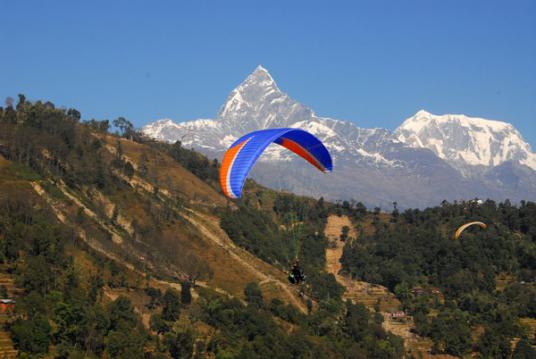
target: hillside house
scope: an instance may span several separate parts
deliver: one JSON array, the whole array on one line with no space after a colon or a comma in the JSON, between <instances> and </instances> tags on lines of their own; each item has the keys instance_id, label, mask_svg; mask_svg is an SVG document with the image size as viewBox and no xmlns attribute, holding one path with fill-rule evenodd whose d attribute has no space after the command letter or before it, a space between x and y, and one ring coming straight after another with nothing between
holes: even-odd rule
<instances>
[{"instance_id":1,"label":"hillside house","mask_svg":"<svg viewBox=\"0 0 536 359\"><path fill-rule=\"evenodd\" d=\"M2 298L4 299L0 299L0 309L2 313L12 313L14 310L15 301L12 299L6 298Z\"/></svg>"}]
</instances>

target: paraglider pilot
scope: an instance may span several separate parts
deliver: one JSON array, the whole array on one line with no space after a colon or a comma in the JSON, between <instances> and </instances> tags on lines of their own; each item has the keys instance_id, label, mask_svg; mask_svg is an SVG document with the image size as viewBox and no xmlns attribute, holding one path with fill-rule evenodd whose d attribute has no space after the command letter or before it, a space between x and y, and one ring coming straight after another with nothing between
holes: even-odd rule
<instances>
[{"instance_id":1,"label":"paraglider pilot","mask_svg":"<svg viewBox=\"0 0 536 359\"><path fill-rule=\"evenodd\" d=\"M302 283L305 279L305 276L303 271L301 267L300 266L299 260L296 259L292 266L289 274L288 279L291 284L298 284Z\"/></svg>"}]
</instances>

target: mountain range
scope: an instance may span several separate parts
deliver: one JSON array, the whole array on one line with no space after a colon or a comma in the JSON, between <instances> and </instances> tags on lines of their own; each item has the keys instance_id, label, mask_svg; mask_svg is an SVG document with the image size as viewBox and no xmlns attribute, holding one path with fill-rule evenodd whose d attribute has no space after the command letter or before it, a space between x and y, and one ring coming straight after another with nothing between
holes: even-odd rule
<instances>
[{"instance_id":1,"label":"mountain range","mask_svg":"<svg viewBox=\"0 0 536 359\"><path fill-rule=\"evenodd\" d=\"M275 144L268 148L249 175L258 182L272 188L334 200L357 200L370 207L391 208L395 201L400 208L416 207L420 208L437 204L444 200L450 201L475 198L518 201L536 199L536 156L522 136L511 124L479 118L453 114L437 115L421 110L403 122L395 131L379 128L360 128L352 122L317 116L313 110L291 98L281 90L265 68L258 66L243 82L232 91L214 119L201 119L177 123L170 119L163 119L146 125L142 130L144 134L154 139L169 142L181 141L184 146L191 147L211 157L221 159L228 146L245 133L259 129L285 127L301 128L312 133L325 143L334 160L334 172L328 175L317 172L301 159Z\"/></svg>"}]
</instances>

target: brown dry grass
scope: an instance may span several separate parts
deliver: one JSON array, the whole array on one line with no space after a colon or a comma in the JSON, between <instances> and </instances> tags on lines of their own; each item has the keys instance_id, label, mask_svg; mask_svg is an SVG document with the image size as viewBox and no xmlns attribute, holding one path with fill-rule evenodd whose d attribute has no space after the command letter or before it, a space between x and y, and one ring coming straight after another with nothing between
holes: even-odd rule
<instances>
[{"instance_id":1,"label":"brown dry grass","mask_svg":"<svg viewBox=\"0 0 536 359\"><path fill-rule=\"evenodd\" d=\"M125 237L125 233L131 233L133 220L146 225L157 225L147 213L151 209L147 207L148 200L152 209L159 206L177 193L187 199L186 206L192 209L174 209L184 215L182 219L165 220L157 224L163 227L163 236L159 243L163 245L159 250L164 251L174 248L171 244L178 241L184 251L171 252L171 255L181 256L192 254L198 257L208 264L214 274L208 283L201 283L221 293L227 293L233 296L242 297L244 288L248 282L259 282L267 298L278 298L305 311L305 304L295 291L287 284L285 273L262 261L233 243L219 226L218 218L205 212L216 206L224 207L227 203L226 199L210 186L192 174L171 158L144 145L120 139L125 159L136 168L143 152L148 159L149 178L158 184L160 194L159 198L150 195L153 191L152 184L135 175L131 183L133 190L126 189L109 196L93 191L91 196L86 195L87 189L80 192L67 188L61 183L55 184L38 181L20 181L28 191L45 205L51 206L51 212L60 222L71 225L75 223L75 214L81 210L96 231L108 233L113 241L103 241L81 227L77 232L79 238L103 256L119 263L134 277L144 279L144 274L135 269L135 264L122 255L128 253L129 257L143 259L144 254L134 247L131 238ZM84 277L85 282L95 270L90 259L80 250L72 248L68 249L75 257L77 269ZM104 136L109 153L109 157L113 156L117 139L109 136ZM119 208L120 223L112 223L109 218L115 207ZM118 292L109 288L106 292L109 299L113 299ZM0 157L0 168L9 167L10 162ZM160 279L159 284L178 287L176 283L166 282Z\"/></svg>"},{"instance_id":2,"label":"brown dry grass","mask_svg":"<svg viewBox=\"0 0 536 359\"><path fill-rule=\"evenodd\" d=\"M149 177L155 179L158 184L159 188L172 192L178 191L195 203L201 202L215 206L223 206L227 201L224 196L220 194L213 188L206 183L202 181L170 157L162 153L156 151L147 146L125 139L120 139L121 145L125 158L137 169L143 153L148 160L147 164ZM110 136L105 136L104 140L107 142L107 149L114 155L117 138Z\"/></svg>"},{"instance_id":3,"label":"brown dry grass","mask_svg":"<svg viewBox=\"0 0 536 359\"><path fill-rule=\"evenodd\" d=\"M341 233L344 226L348 226L350 228L349 237L356 239L356 233L355 229L348 216L342 216L330 215L328 219L324 232L326 237L331 240L339 239Z\"/></svg>"},{"instance_id":4,"label":"brown dry grass","mask_svg":"<svg viewBox=\"0 0 536 359\"><path fill-rule=\"evenodd\" d=\"M513 276L505 273L501 273L496 276L495 281L496 285L496 289L500 291L504 290L509 284L514 283L517 279Z\"/></svg>"},{"instance_id":5,"label":"brown dry grass","mask_svg":"<svg viewBox=\"0 0 536 359\"><path fill-rule=\"evenodd\" d=\"M535 339L536 337L536 319L526 317L528 318L521 318L520 321L521 325L527 329L529 338Z\"/></svg>"}]
</instances>

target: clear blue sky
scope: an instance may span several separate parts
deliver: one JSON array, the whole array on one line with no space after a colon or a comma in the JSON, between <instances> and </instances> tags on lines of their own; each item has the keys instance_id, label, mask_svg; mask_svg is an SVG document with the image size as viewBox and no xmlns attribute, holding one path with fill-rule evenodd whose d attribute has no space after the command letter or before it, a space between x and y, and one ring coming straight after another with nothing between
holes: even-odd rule
<instances>
[{"instance_id":1,"label":"clear blue sky","mask_svg":"<svg viewBox=\"0 0 536 359\"><path fill-rule=\"evenodd\" d=\"M394 129L406 118L422 108L434 113L464 113L513 123L536 148L536 1L450 1L446 0L402 1L251 1L6 1L2 3L0 19L0 99L24 92L29 99L50 100L59 106L74 107L81 111L83 118L113 118L123 115L139 126L164 116L179 121L214 116L230 91L260 63L269 70L283 91L312 108L321 115L350 120L363 127L382 127Z\"/></svg>"}]
</instances>

